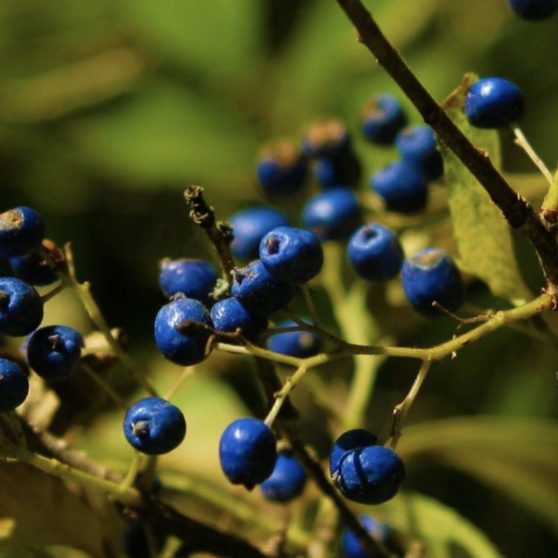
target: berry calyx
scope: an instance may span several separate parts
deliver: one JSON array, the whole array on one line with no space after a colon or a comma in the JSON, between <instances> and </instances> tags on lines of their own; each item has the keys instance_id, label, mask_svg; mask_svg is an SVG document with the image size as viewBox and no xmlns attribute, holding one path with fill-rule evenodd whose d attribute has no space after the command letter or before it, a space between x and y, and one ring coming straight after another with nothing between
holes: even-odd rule
<instances>
[{"instance_id":1,"label":"berry calyx","mask_svg":"<svg viewBox=\"0 0 558 558\"><path fill-rule=\"evenodd\" d=\"M167 453L176 448L184 439L186 432L186 422L182 413L177 407L159 397L147 397L133 404L126 413L123 424L124 433L127 440L133 447L143 453L150 455L158 455Z\"/></svg>"},{"instance_id":2,"label":"berry calyx","mask_svg":"<svg viewBox=\"0 0 558 558\"><path fill-rule=\"evenodd\" d=\"M465 115L471 124L479 128L500 128L515 122L521 117L524 111L524 98L520 90L512 81L499 77L488 77L477 80L470 86L465 96Z\"/></svg>"},{"instance_id":3,"label":"berry calyx","mask_svg":"<svg viewBox=\"0 0 558 558\"><path fill-rule=\"evenodd\" d=\"M54 382L66 379L75 371L80 361L83 344L83 339L79 332L68 326L55 325L41 328L32 333L28 339L26 345L27 360L31 368L39 375L48 381Z\"/></svg>"},{"instance_id":4,"label":"berry calyx","mask_svg":"<svg viewBox=\"0 0 558 558\"><path fill-rule=\"evenodd\" d=\"M445 250L437 248L426 248L405 261L403 265L401 274L403 287L406 297L416 311L427 317L437 317L443 315L439 308L434 307L435 302L447 310L452 312L458 309L463 300L464 290L460 274L457 268Z\"/></svg>"},{"instance_id":5,"label":"berry calyx","mask_svg":"<svg viewBox=\"0 0 558 558\"><path fill-rule=\"evenodd\" d=\"M286 283L293 284L305 283L319 273L323 264L323 250L319 239L312 231L285 226L274 229L265 235L260 244L259 256L262 263L272 276Z\"/></svg>"},{"instance_id":6,"label":"berry calyx","mask_svg":"<svg viewBox=\"0 0 558 558\"><path fill-rule=\"evenodd\" d=\"M208 346L212 326L210 316L205 306L200 301L181 297L171 301L160 309L156 316L154 324L154 335L156 346L168 360L180 365L187 366L199 363L207 356Z\"/></svg>"},{"instance_id":7,"label":"berry calyx","mask_svg":"<svg viewBox=\"0 0 558 558\"><path fill-rule=\"evenodd\" d=\"M271 430L263 421L250 417L246 417L234 421L227 427L220 438L219 449L219 456L222 470L231 483L243 485L249 489L262 482L270 476L274 468L277 457L275 436Z\"/></svg>"},{"instance_id":8,"label":"berry calyx","mask_svg":"<svg viewBox=\"0 0 558 558\"><path fill-rule=\"evenodd\" d=\"M370 281L386 281L396 276L400 270L404 259L403 250L395 233L390 229L382 225L372 223L360 227L353 235L348 243L347 252L349 261L359 276Z\"/></svg>"},{"instance_id":9,"label":"berry calyx","mask_svg":"<svg viewBox=\"0 0 558 558\"><path fill-rule=\"evenodd\" d=\"M0 413L13 410L26 400L29 389L29 383L27 375L20 366L11 360L0 357Z\"/></svg>"}]
</instances>

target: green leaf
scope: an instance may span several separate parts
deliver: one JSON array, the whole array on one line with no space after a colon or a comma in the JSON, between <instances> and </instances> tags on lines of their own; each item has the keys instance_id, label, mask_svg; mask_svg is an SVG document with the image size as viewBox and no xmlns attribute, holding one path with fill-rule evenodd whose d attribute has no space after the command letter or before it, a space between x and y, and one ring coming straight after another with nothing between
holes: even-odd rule
<instances>
[{"instance_id":1,"label":"green leaf","mask_svg":"<svg viewBox=\"0 0 558 558\"><path fill-rule=\"evenodd\" d=\"M431 498L417 493L409 493L403 492L396 498L381 506L382 519L408 535L413 539L417 539L425 544L428 558L501 558L501 554L481 530L454 510Z\"/></svg>"},{"instance_id":2,"label":"green leaf","mask_svg":"<svg viewBox=\"0 0 558 558\"><path fill-rule=\"evenodd\" d=\"M558 490L558 423L536 418L515 419L485 416L449 419L421 424L405 428L400 452L408 458L424 458L445 464L477 478L492 487L503 491L517 503L523 506L552 528L558 530L558 508L555 503Z\"/></svg>"},{"instance_id":3,"label":"green leaf","mask_svg":"<svg viewBox=\"0 0 558 558\"><path fill-rule=\"evenodd\" d=\"M491 200L482 186L451 151L442 144L441 148L445 167L445 177L449 190L449 204L454 234L457 245L460 269L482 279L489 287L493 294L510 300L518 299L522 300L530 298L531 294L522 279L514 256L511 230L497 206ZM499 138L497 131L474 128L470 126L463 112L463 92L469 82L476 78L467 75L459 94L453 97L448 112L450 116L477 148L489 154L496 169L501 167Z\"/></svg>"},{"instance_id":4,"label":"green leaf","mask_svg":"<svg viewBox=\"0 0 558 558\"><path fill-rule=\"evenodd\" d=\"M20 463L0 463L0 553L6 548L17 549L32 547L45 547L51 545L63 545L82 550L92 556L107 556L106 548L112 548L112 552L120 547L118 527L122 525L114 507L104 500L97 502L95 498L85 498L70 491L62 481L28 465ZM20 555L12 552L11 556Z\"/></svg>"}]
</instances>

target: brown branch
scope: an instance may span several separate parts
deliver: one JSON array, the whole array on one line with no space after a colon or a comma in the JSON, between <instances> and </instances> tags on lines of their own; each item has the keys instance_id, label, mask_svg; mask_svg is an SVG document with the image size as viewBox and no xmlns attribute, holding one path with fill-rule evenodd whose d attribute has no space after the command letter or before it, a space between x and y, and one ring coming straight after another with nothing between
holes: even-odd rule
<instances>
[{"instance_id":1,"label":"brown branch","mask_svg":"<svg viewBox=\"0 0 558 558\"><path fill-rule=\"evenodd\" d=\"M360 42L367 48L390 75L421 114L425 122L433 128L439 137L456 155L482 185L493 201L497 205L512 228L516 229L530 241L536 251L547 279L551 285L558 285L558 247L554 234L546 229L528 202L515 191L493 165L486 153L476 148L460 130L422 84L386 37L360 0L336 0L354 25L358 33Z\"/></svg>"}]
</instances>

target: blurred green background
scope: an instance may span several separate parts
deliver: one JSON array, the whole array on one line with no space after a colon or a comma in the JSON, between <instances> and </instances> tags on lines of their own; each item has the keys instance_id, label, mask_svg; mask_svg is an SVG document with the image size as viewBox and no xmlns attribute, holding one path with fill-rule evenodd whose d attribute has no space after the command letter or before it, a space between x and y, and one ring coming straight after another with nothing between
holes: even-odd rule
<instances>
[{"instance_id":1,"label":"blurred green background","mask_svg":"<svg viewBox=\"0 0 558 558\"><path fill-rule=\"evenodd\" d=\"M298 139L310 119L325 115L341 116L355 132L356 149L371 169L394 155L365 146L358 134L360 107L372 94L387 92L402 96L365 49L357 44L355 34L334 0L207 0L203 3L186 0L3 0L0 4L0 172L2 208L29 204L42 212L48 225L48 235L58 242L73 241L80 278L91 280L95 295L109 322L128 331L133 351L151 353L151 323L162 300L157 287L157 263L161 258L209 254L203 235L189 224L181 193L188 184L201 184L222 219L247 202L259 199L254 170L259 143L284 134ZM514 17L504 0L377 0L368 3L387 34L437 99L442 100L458 85L465 71L506 76L518 84L528 100L523 129L548 166L555 166L558 113L558 74L555 70L558 18L533 26ZM484 413L498 415L556 417L556 350L507 330L463 353L457 361L438 364L414 411L412 420ZM457 508L487 532L507 557L553 556L557 541L551 525L511 504L507 496L448 469L433 468L425 462L411 472L410 487L430 494ZM379 404L371 413L370 422L385 422L386 413L404 392L415 370L408 362L389 362L390 373L380 374ZM417 320L398 335L404 344L436 343L452 334L455 325L444 320L436 325ZM531 164L503 133L504 167L509 172L531 172ZM533 258L525 257L524 268L534 289L540 286ZM471 296L477 304L492 304L482 287L472 287ZM407 105L412 121L419 121L417 114Z\"/></svg>"}]
</instances>

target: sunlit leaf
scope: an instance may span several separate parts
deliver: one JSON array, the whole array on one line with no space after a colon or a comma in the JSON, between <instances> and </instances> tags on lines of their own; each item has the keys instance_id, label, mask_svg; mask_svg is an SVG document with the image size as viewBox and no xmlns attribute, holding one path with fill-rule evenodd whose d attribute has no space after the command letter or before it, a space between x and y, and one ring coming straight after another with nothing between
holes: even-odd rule
<instances>
[{"instance_id":1,"label":"sunlit leaf","mask_svg":"<svg viewBox=\"0 0 558 558\"><path fill-rule=\"evenodd\" d=\"M450 419L424 423L406 428L402 439L401 450L406 457L426 459L445 464L469 474L486 483L492 488L499 489L553 528L558 530L558 509L556 505L556 496L558 489L558 424L552 421L533 418L517 419L482 416Z\"/></svg>"},{"instance_id":2,"label":"sunlit leaf","mask_svg":"<svg viewBox=\"0 0 558 558\"><path fill-rule=\"evenodd\" d=\"M521 277L514 255L511 230L497 206L492 202L484 189L480 184L452 152L442 144L442 153L444 158L445 176L449 191L449 205L458 252L460 266L463 270L480 278L488 285L493 294L510 300L530 298L530 294ZM477 148L481 149L489 154L494 165L500 168L500 145L497 131L474 128L469 125L462 108L462 95L454 97L448 111L452 118ZM474 76L468 76L468 80L474 80Z\"/></svg>"}]
</instances>

